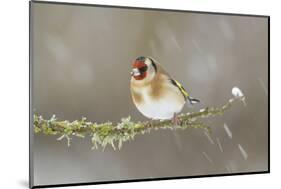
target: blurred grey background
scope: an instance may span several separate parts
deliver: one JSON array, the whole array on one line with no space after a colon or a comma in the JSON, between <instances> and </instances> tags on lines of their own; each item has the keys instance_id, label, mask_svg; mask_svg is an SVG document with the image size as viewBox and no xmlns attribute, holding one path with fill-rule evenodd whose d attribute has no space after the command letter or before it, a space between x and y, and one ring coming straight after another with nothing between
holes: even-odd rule
<instances>
[{"instance_id":1,"label":"blurred grey background","mask_svg":"<svg viewBox=\"0 0 281 189\"><path fill-rule=\"evenodd\" d=\"M33 63L33 89L32 93L33 111L49 119L54 114L60 119L74 120L86 116L90 121L104 122L109 120L116 123L123 117L130 115L134 121L147 120L138 111L132 102L129 88L131 65L134 59L140 55L151 56L164 66L172 76L182 83L191 95L201 100L205 106L220 106L230 98L232 87L237 86L246 94L247 107L239 103L223 116L205 120L205 123L212 127L213 133L209 137L200 129L192 129L181 131L154 131L149 134L137 136L134 141L125 143L120 151L115 151L109 146L104 150L91 150L90 138L82 139L73 137L70 148L65 140L57 141L58 136L35 135L33 152L34 164L34 184L38 185L119 180L199 175L260 171L268 170L268 85L268 30L267 17L236 16L177 12L168 12L153 10L141 10L32 3ZM195 111L203 107L196 106L191 109L187 107L182 112Z\"/></svg>"}]
</instances>

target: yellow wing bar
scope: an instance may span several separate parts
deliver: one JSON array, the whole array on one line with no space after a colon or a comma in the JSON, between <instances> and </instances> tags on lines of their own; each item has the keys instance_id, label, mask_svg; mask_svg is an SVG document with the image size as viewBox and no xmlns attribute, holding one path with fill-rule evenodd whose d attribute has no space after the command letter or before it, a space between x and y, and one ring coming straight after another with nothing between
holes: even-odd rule
<instances>
[{"instance_id":1,"label":"yellow wing bar","mask_svg":"<svg viewBox=\"0 0 281 189\"><path fill-rule=\"evenodd\" d=\"M177 81L173 79L171 79L172 84L173 84L177 87L178 87L182 94L184 95L185 99L188 97L189 97L189 95L182 85Z\"/></svg>"}]
</instances>

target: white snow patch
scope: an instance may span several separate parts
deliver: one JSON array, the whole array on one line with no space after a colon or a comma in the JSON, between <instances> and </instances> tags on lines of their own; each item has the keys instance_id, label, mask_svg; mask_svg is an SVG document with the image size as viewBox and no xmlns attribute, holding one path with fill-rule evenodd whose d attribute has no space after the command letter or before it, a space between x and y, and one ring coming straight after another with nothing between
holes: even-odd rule
<instances>
[{"instance_id":1,"label":"white snow patch","mask_svg":"<svg viewBox=\"0 0 281 189\"><path fill-rule=\"evenodd\" d=\"M242 101L244 106L247 106L245 99L245 97L241 90L242 89L240 89L237 87L233 87L232 90L232 96L233 94L234 98L238 98Z\"/></svg>"},{"instance_id":2,"label":"white snow patch","mask_svg":"<svg viewBox=\"0 0 281 189\"><path fill-rule=\"evenodd\" d=\"M220 141L219 138L216 138L217 143L221 152L223 152L223 149Z\"/></svg>"},{"instance_id":3,"label":"white snow patch","mask_svg":"<svg viewBox=\"0 0 281 189\"><path fill-rule=\"evenodd\" d=\"M238 143L238 147L244 159L247 160L248 156L248 155L244 148L239 144Z\"/></svg>"},{"instance_id":4,"label":"white snow patch","mask_svg":"<svg viewBox=\"0 0 281 189\"><path fill-rule=\"evenodd\" d=\"M210 158L206 152L202 152L202 153L207 160L211 163L213 163L212 159Z\"/></svg>"},{"instance_id":5,"label":"white snow patch","mask_svg":"<svg viewBox=\"0 0 281 189\"><path fill-rule=\"evenodd\" d=\"M211 144L214 144L214 142L210 135L205 131L204 133Z\"/></svg>"},{"instance_id":6,"label":"white snow patch","mask_svg":"<svg viewBox=\"0 0 281 189\"><path fill-rule=\"evenodd\" d=\"M264 81L260 78L258 79L261 86L266 95L268 95L268 90L266 86L265 85Z\"/></svg>"},{"instance_id":7,"label":"white snow patch","mask_svg":"<svg viewBox=\"0 0 281 189\"><path fill-rule=\"evenodd\" d=\"M225 122L224 124L224 128L228 136L228 137L232 139L232 133L230 129L229 128Z\"/></svg>"},{"instance_id":8,"label":"white snow patch","mask_svg":"<svg viewBox=\"0 0 281 189\"><path fill-rule=\"evenodd\" d=\"M241 90L237 87L233 87L232 90L232 95L236 98L240 98L244 96Z\"/></svg>"}]
</instances>

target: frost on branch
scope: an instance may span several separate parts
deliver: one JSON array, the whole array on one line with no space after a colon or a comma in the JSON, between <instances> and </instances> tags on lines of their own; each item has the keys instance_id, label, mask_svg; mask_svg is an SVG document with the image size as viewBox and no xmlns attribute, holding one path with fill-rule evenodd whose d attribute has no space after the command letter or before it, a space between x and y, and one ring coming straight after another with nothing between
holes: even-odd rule
<instances>
[{"instance_id":1,"label":"frost on branch","mask_svg":"<svg viewBox=\"0 0 281 189\"><path fill-rule=\"evenodd\" d=\"M34 114L33 123L35 133L41 133L47 135L58 135L57 141L66 138L68 146L70 146L71 137L90 137L93 145L91 149L96 149L100 146L104 149L107 145L111 145L115 151L116 148L121 149L123 143L130 140L133 140L136 135L148 133L154 130L163 129L167 129L174 130L179 129L184 130L190 128L201 128L211 133L210 127L204 124L201 120L213 116L223 115L226 110L230 109L233 103L240 100L245 106L245 96L239 88L235 87L231 90L234 97L230 99L222 106L217 108L213 107L207 107L197 112L186 113L178 116L179 120L180 120L178 125L174 125L171 120L137 122L133 122L130 117L124 118L116 125L111 122L100 123L90 122L84 116L80 120L70 121L66 120L62 121L57 119L55 115L54 115L48 120L37 114Z\"/></svg>"},{"instance_id":2,"label":"frost on branch","mask_svg":"<svg viewBox=\"0 0 281 189\"><path fill-rule=\"evenodd\" d=\"M246 105L245 97L241 90L237 87L233 87L232 91L232 95L236 98L240 98L240 99L243 103L245 107Z\"/></svg>"}]
</instances>

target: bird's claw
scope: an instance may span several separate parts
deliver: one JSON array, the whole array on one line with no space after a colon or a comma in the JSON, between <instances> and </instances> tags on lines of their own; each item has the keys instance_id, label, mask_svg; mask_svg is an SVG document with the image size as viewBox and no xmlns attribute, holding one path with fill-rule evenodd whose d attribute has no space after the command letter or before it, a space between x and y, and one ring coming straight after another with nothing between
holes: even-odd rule
<instances>
[{"instance_id":1,"label":"bird's claw","mask_svg":"<svg viewBox=\"0 0 281 189\"><path fill-rule=\"evenodd\" d=\"M173 119L172 117L172 122L174 126L180 126L182 123L182 121L178 118L177 114L174 114Z\"/></svg>"}]
</instances>

